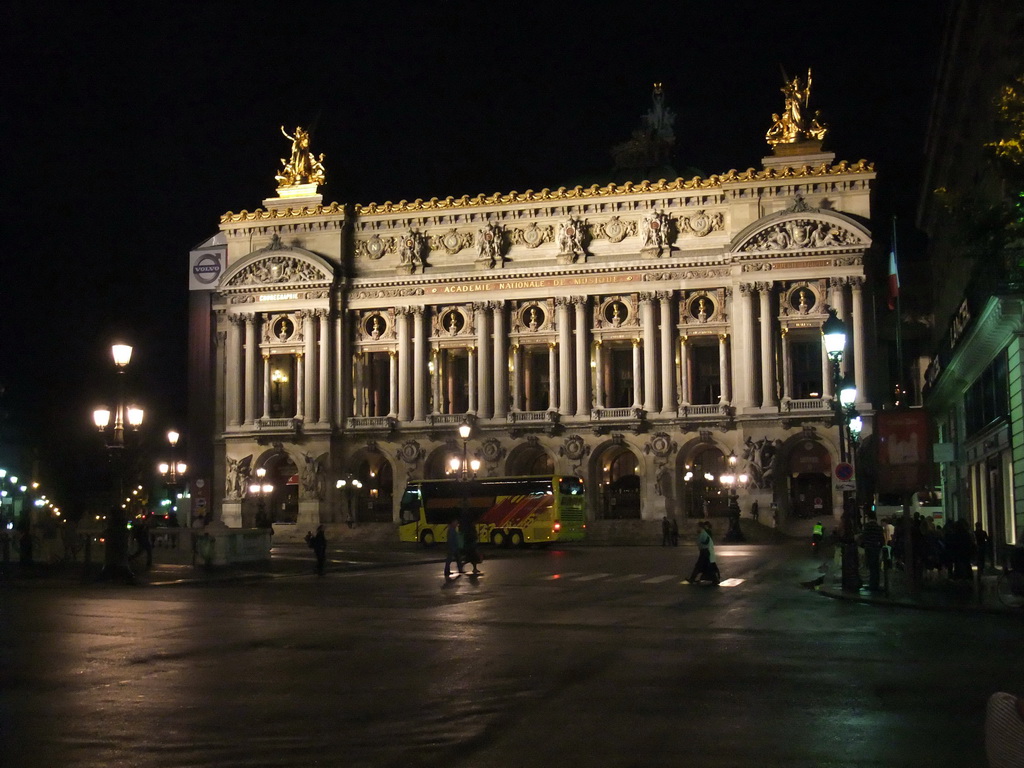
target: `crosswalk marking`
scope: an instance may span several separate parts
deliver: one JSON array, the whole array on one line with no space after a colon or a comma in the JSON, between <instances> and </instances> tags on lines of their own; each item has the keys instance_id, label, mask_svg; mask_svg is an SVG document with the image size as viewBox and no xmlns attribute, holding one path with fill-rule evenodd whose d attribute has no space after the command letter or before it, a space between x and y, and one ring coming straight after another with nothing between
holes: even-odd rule
<instances>
[{"instance_id":1,"label":"crosswalk marking","mask_svg":"<svg viewBox=\"0 0 1024 768\"><path fill-rule=\"evenodd\" d=\"M663 584L672 580L681 578L679 574L667 574L653 575L638 573L619 575L603 572L589 573L574 571L543 575L543 579L549 581L571 581L577 583L595 582L602 579L607 583L619 583L633 581L641 584L652 585ZM730 587L737 586L745 581L744 579L726 579L721 582L720 586ZM678 585L689 586L689 581L678 581Z\"/></svg>"}]
</instances>

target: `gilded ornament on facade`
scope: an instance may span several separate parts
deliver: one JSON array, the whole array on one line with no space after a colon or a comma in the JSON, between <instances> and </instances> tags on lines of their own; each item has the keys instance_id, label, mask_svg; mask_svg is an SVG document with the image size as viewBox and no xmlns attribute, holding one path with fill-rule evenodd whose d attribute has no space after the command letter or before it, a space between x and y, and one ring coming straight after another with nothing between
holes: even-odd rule
<instances>
[{"instance_id":1,"label":"gilded ornament on facade","mask_svg":"<svg viewBox=\"0 0 1024 768\"><path fill-rule=\"evenodd\" d=\"M332 278L303 260L292 257L277 256L264 258L244 269L230 279L227 285L231 287L253 286L292 283L311 282L328 280Z\"/></svg>"},{"instance_id":2,"label":"gilded ornament on facade","mask_svg":"<svg viewBox=\"0 0 1024 768\"><path fill-rule=\"evenodd\" d=\"M410 275L418 272L422 272L425 267L426 238L422 233L411 230L398 240L398 250L400 271Z\"/></svg>"},{"instance_id":3,"label":"gilded ornament on facade","mask_svg":"<svg viewBox=\"0 0 1024 768\"><path fill-rule=\"evenodd\" d=\"M510 230L509 235L512 244L517 245L523 245L529 248L534 249L547 242L551 242L554 238L554 234L553 227L549 225L542 226L532 222L526 226Z\"/></svg>"},{"instance_id":4,"label":"gilded ornament on facade","mask_svg":"<svg viewBox=\"0 0 1024 768\"><path fill-rule=\"evenodd\" d=\"M321 185L325 183L324 168L322 162L325 156L321 153L317 159L310 151L310 136L309 132L300 127L296 127L294 136L288 134L281 125L281 133L292 142L291 153L288 160L280 159L284 167L275 177L280 187L290 187L307 184Z\"/></svg>"},{"instance_id":5,"label":"gilded ornament on facade","mask_svg":"<svg viewBox=\"0 0 1024 768\"><path fill-rule=\"evenodd\" d=\"M784 83L781 89L784 96L784 108L782 113L773 113L771 126L766 134L766 142L774 148L780 145L812 141L820 145L828 130L828 126L821 121L820 111L816 110L812 116L807 116L812 78L809 67L806 79L802 83L798 75L791 79L783 73Z\"/></svg>"},{"instance_id":6,"label":"gilded ornament on facade","mask_svg":"<svg viewBox=\"0 0 1024 768\"><path fill-rule=\"evenodd\" d=\"M477 231L475 240L477 251L477 263L485 268L491 269L504 264L504 229L500 225L491 223Z\"/></svg>"},{"instance_id":7,"label":"gilded ornament on facade","mask_svg":"<svg viewBox=\"0 0 1024 768\"><path fill-rule=\"evenodd\" d=\"M618 216L615 216L600 225L599 230L600 236L614 243L620 242L627 237L636 234L637 229L635 221L622 221Z\"/></svg>"},{"instance_id":8,"label":"gilded ornament on facade","mask_svg":"<svg viewBox=\"0 0 1024 768\"><path fill-rule=\"evenodd\" d=\"M559 263L574 263L581 260L585 260L584 238L586 230L586 223L578 217L572 217L558 224L558 251Z\"/></svg>"},{"instance_id":9,"label":"gilded ornament on facade","mask_svg":"<svg viewBox=\"0 0 1024 768\"><path fill-rule=\"evenodd\" d=\"M373 260L377 260L381 258L386 254L390 252L394 252L396 247L394 238L381 238L379 235L375 234L369 238L358 242L356 248L357 257L365 257Z\"/></svg>"},{"instance_id":10,"label":"gilded ornament on facade","mask_svg":"<svg viewBox=\"0 0 1024 768\"><path fill-rule=\"evenodd\" d=\"M724 229L724 215L720 212L715 212L710 214L702 210L691 216L681 218L679 223L681 232L692 234L698 237L703 237L714 231Z\"/></svg>"},{"instance_id":11,"label":"gilded ornament on facade","mask_svg":"<svg viewBox=\"0 0 1024 768\"><path fill-rule=\"evenodd\" d=\"M644 216L641 221L642 251L652 252L659 255L666 252L670 249L669 242L671 234L672 218L663 211L655 211Z\"/></svg>"}]
</instances>

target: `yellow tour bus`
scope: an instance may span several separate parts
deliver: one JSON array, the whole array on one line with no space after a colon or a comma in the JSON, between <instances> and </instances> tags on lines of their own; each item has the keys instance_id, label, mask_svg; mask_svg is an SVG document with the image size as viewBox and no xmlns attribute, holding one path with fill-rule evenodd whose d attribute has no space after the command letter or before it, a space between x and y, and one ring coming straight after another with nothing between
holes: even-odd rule
<instances>
[{"instance_id":1,"label":"yellow tour bus","mask_svg":"<svg viewBox=\"0 0 1024 768\"><path fill-rule=\"evenodd\" d=\"M448 521L461 518L464 501L469 517L475 521L479 542L499 545L546 544L583 539L585 531L585 486L580 477L546 475L503 478L485 478L468 480L446 479L416 481L408 484L401 500L399 536L402 542L418 542L426 546L446 541Z\"/></svg>"}]
</instances>

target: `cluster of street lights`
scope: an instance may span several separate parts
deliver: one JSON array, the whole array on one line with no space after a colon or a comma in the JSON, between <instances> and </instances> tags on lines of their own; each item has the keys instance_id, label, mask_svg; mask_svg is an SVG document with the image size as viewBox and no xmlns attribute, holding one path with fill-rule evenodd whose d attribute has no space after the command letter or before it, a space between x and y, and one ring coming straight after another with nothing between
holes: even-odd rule
<instances>
[{"instance_id":1,"label":"cluster of street lights","mask_svg":"<svg viewBox=\"0 0 1024 768\"><path fill-rule=\"evenodd\" d=\"M171 461L161 462L157 465L157 469L172 498L170 504L172 514L177 515L176 499L180 497L178 491L180 485L184 483L187 467L186 463L174 458L180 437L180 433L171 429L167 434L168 443L170 444L172 457Z\"/></svg>"},{"instance_id":2,"label":"cluster of street lights","mask_svg":"<svg viewBox=\"0 0 1024 768\"><path fill-rule=\"evenodd\" d=\"M476 458L468 459L468 439L472 432L472 425L468 422L464 421L458 428L459 435L463 442L461 457L454 456L448 461L451 473L456 475L462 486L461 520L467 520L469 516L469 481L475 477L482 463Z\"/></svg>"},{"instance_id":3,"label":"cluster of street lights","mask_svg":"<svg viewBox=\"0 0 1024 768\"><path fill-rule=\"evenodd\" d=\"M841 367L846 348L847 334L846 324L836 316L835 309L829 309L829 316L822 326L823 343L831 363L835 396L834 403L835 418L839 431L840 461L853 464L857 444L862 427L862 420L856 410L857 387L851 376L843 380ZM842 588L847 591L857 591L860 587L859 564L853 525L855 516L851 508L847 490L842 490Z\"/></svg>"},{"instance_id":4,"label":"cluster of street lights","mask_svg":"<svg viewBox=\"0 0 1024 768\"><path fill-rule=\"evenodd\" d=\"M260 467L255 470L256 477L256 481L249 485L249 491L251 495L257 498L257 511L256 526L262 528L271 528L273 523L266 511L266 498L272 494L274 490L274 486L266 480L267 471L265 467Z\"/></svg>"},{"instance_id":5,"label":"cluster of street lights","mask_svg":"<svg viewBox=\"0 0 1024 768\"><path fill-rule=\"evenodd\" d=\"M350 527L356 522L354 513L352 495L363 487L363 483L358 479L349 475L336 481L336 487L341 492L343 508L347 513L347 523Z\"/></svg>"},{"instance_id":6,"label":"cluster of street lights","mask_svg":"<svg viewBox=\"0 0 1024 768\"><path fill-rule=\"evenodd\" d=\"M116 493L114 497L117 501L111 506L111 513L107 518L107 529L105 537L105 561L100 575L101 579L134 583L135 578L129 564L127 522L125 518L125 505L120 502L124 495L124 475L125 429L137 430L144 420L143 408L125 403L125 370L130 362L133 350L130 345L114 344L111 349L117 374L116 403L113 411L106 407L96 408L93 413L94 424L104 437L114 470Z\"/></svg>"}]
</instances>

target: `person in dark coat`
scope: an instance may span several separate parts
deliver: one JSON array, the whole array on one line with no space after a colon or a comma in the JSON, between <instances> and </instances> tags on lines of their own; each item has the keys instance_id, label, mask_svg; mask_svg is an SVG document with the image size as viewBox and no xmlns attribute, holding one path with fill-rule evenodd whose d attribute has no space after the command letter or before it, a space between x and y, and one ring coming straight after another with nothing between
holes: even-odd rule
<instances>
[{"instance_id":1,"label":"person in dark coat","mask_svg":"<svg viewBox=\"0 0 1024 768\"><path fill-rule=\"evenodd\" d=\"M471 574L480 574L478 565L482 560L478 551L478 538L475 523L468 514L461 517L460 521L459 530L462 542L462 553L464 563L472 564L473 569Z\"/></svg>"},{"instance_id":2,"label":"person in dark coat","mask_svg":"<svg viewBox=\"0 0 1024 768\"><path fill-rule=\"evenodd\" d=\"M462 546L460 540L459 523L457 519L453 518L449 521L447 529L447 553L444 570L445 579L451 579L451 563L456 563L459 574L463 573Z\"/></svg>"},{"instance_id":3,"label":"person in dark coat","mask_svg":"<svg viewBox=\"0 0 1024 768\"><path fill-rule=\"evenodd\" d=\"M319 575L324 575L327 545L324 527L322 524L317 527L316 532L309 540L309 546L313 549L316 559L316 573Z\"/></svg>"},{"instance_id":4,"label":"person in dark coat","mask_svg":"<svg viewBox=\"0 0 1024 768\"><path fill-rule=\"evenodd\" d=\"M974 535L976 550L976 562L979 575L983 575L986 567L987 548L989 539L987 532L983 528L980 520L975 523Z\"/></svg>"},{"instance_id":5,"label":"person in dark coat","mask_svg":"<svg viewBox=\"0 0 1024 768\"><path fill-rule=\"evenodd\" d=\"M868 571L868 589L877 592L880 588L880 575L881 553L884 543L884 534L883 530L876 520L876 513L869 510L866 514L867 519L862 528L860 535L860 544L864 551L864 558Z\"/></svg>"},{"instance_id":6,"label":"person in dark coat","mask_svg":"<svg viewBox=\"0 0 1024 768\"><path fill-rule=\"evenodd\" d=\"M667 515L662 517L662 546L669 546L671 542L671 525Z\"/></svg>"}]
</instances>

